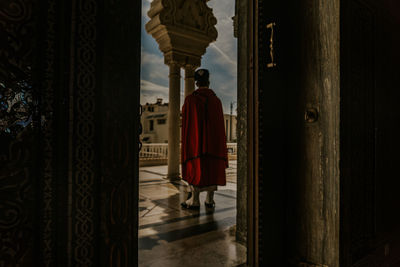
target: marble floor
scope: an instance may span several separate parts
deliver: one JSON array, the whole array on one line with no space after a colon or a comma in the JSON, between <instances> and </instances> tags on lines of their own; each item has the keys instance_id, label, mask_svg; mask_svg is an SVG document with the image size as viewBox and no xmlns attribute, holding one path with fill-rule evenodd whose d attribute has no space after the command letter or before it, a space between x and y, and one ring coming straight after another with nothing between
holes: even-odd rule
<instances>
[{"instance_id":1,"label":"marble floor","mask_svg":"<svg viewBox=\"0 0 400 267\"><path fill-rule=\"evenodd\" d=\"M236 204L236 161L231 161L230 166L227 170L227 186L219 187L214 196L216 204L215 209L205 209L204 203L206 192L201 193L200 198L202 205L199 211L185 210L181 208L180 204L186 196L186 185L182 182L169 182L166 178L167 166L140 167L139 210L139 266L161 266L165 267L172 266L206 266L210 267L225 266L237 266L246 262L246 247L235 242Z\"/></svg>"}]
</instances>

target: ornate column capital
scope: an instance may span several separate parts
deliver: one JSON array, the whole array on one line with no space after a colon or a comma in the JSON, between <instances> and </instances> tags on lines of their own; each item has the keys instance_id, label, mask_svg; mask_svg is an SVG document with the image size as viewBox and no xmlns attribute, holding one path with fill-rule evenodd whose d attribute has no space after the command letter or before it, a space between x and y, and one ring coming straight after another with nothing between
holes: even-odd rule
<instances>
[{"instance_id":1,"label":"ornate column capital","mask_svg":"<svg viewBox=\"0 0 400 267\"><path fill-rule=\"evenodd\" d=\"M169 51L171 52L164 53L164 63L167 65L176 64L180 66L181 68L185 68L187 65L200 66L201 64L201 55L199 56L190 55L177 51Z\"/></svg>"},{"instance_id":2,"label":"ornate column capital","mask_svg":"<svg viewBox=\"0 0 400 267\"><path fill-rule=\"evenodd\" d=\"M154 0L148 13L150 20L145 27L147 32L153 36L159 45L160 50L164 53L165 60L165 64L169 65L171 61L180 63L182 67L188 64L193 65L200 66L202 56L206 51L206 49L210 43L216 40L218 34L215 27L217 20L213 14L212 9L207 6L206 1L200 0Z\"/></svg>"}]
</instances>

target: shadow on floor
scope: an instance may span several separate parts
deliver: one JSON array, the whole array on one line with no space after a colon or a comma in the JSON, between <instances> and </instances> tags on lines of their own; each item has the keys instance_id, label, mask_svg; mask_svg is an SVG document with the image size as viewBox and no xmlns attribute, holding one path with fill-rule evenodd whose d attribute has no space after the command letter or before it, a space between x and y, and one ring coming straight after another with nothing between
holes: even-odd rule
<instances>
[{"instance_id":1,"label":"shadow on floor","mask_svg":"<svg viewBox=\"0 0 400 267\"><path fill-rule=\"evenodd\" d=\"M216 208L211 210L202 205L199 211L181 209L180 205L186 198L186 186L182 183L171 183L165 179L166 166L155 166L140 169L139 210L139 266L183 266L187 265L194 266L236 266L246 262L246 248L235 242L233 229L236 223L236 184L232 182L237 180L230 177L227 186L219 188L215 195ZM200 201L204 203L206 192L201 192Z\"/></svg>"}]
</instances>

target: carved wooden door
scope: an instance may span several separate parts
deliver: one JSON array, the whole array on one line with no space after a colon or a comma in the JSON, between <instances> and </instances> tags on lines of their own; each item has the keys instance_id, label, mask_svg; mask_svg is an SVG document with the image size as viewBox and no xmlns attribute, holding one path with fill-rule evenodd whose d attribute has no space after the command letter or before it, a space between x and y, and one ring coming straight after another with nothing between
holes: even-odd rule
<instances>
[{"instance_id":1,"label":"carved wooden door","mask_svg":"<svg viewBox=\"0 0 400 267\"><path fill-rule=\"evenodd\" d=\"M135 266L137 262L137 209L139 102L140 34L140 1L98 1L94 0L68 1L5 0L0 2L0 266Z\"/></svg>"},{"instance_id":2,"label":"carved wooden door","mask_svg":"<svg viewBox=\"0 0 400 267\"><path fill-rule=\"evenodd\" d=\"M260 218L259 225L260 266L338 266L337 235L339 215L333 211L338 210L339 174L338 155L334 152L338 150L339 111L339 46L337 41L339 36L339 1L259 1L258 33L258 84L259 160L258 185Z\"/></svg>"},{"instance_id":3,"label":"carved wooden door","mask_svg":"<svg viewBox=\"0 0 400 267\"><path fill-rule=\"evenodd\" d=\"M0 15L0 149L0 266L32 266L37 262L39 249L36 245L40 244L39 238L35 233L35 229L39 228L39 208L41 204L38 189L39 182L40 164L49 162L46 156L44 162L40 162L38 156L49 151L41 151L39 134L40 130L40 124L38 114L38 94L35 74L33 70L37 65L37 39L34 33L37 29L38 22L32 14L38 5L38 1L31 0L27 1L3 1L0 5L1 10ZM45 175L48 170L48 166L44 166Z\"/></svg>"}]
</instances>

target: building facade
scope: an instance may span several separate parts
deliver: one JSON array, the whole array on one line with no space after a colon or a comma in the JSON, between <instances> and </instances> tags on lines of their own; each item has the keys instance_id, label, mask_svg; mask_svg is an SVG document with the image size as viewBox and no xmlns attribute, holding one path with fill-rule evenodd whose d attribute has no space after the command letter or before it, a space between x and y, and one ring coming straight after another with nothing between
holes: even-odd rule
<instances>
[{"instance_id":1,"label":"building facade","mask_svg":"<svg viewBox=\"0 0 400 267\"><path fill-rule=\"evenodd\" d=\"M156 103L146 103L142 108L142 112L141 121L143 129L143 133L141 135L141 141L144 143L168 143L168 103L163 103L163 99L158 98ZM237 120L236 115L224 114L224 124L228 143L236 142L237 136L236 137Z\"/></svg>"},{"instance_id":2,"label":"building facade","mask_svg":"<svg viewBox=\"0 0 400 267\"><path fill-rule=\"evenodd\" d=\"M143 129L143 134L142 132L141 138L142 142L147 143L168 143L168 126L167 122L168 116L168 103L163 103L163 101L160 97L155 103L146 103L142 108L142 112L141 121Z\"/></svg>"}]
</instances>

